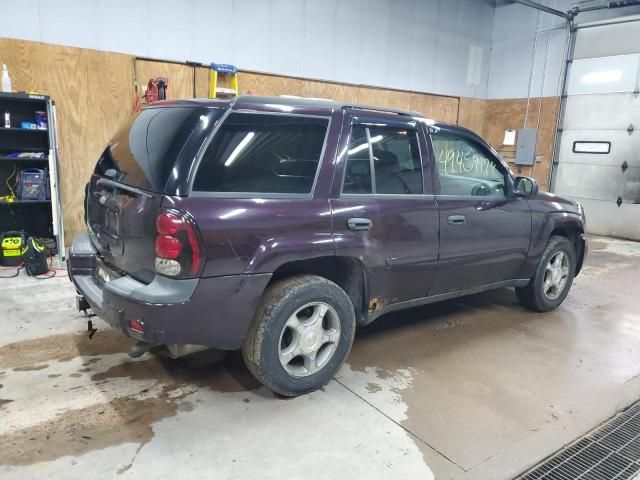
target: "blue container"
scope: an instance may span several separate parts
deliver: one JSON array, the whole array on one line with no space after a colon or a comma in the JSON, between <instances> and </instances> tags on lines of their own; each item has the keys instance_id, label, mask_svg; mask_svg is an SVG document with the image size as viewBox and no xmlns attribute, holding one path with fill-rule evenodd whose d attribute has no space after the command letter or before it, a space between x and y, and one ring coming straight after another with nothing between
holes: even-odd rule
<instances>
[{"instance_id":1,"label":"blue container","mask_svg":"<svg viewBox=\"0 0 640 480\"><path fill-rule=\"evenodd\" d=\"M36 128L40 130L46 130L48 127L47 116L46 112L42 111L36 111Z\"/></svg>"}]
</instances>

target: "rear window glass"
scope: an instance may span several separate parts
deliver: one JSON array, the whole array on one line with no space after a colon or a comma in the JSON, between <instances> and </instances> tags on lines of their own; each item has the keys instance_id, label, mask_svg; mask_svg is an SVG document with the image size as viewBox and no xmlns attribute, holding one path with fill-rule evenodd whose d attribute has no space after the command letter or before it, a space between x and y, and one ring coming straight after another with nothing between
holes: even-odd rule
<instances>
[{"instance_id":1,"label":"rear window glass","mask_svg":"<svg viewBox=\"0 0 640 480\"><path fill-rule=\"evenodd\" d=\"M357 125L352 128L348 150L348 154L343 186L343 193L350 194L423 194L422 168L419 151L417 134L415 130L391 127L365 127ZM375 182L372 182L372 165L374 176Z\"/></svg>"},{"instance_id":2,"label":"rear window glass","mask_svg":"<svg viewBox=\"0 0 640 480\"><path fill-rule=\"evenodd\" d=\"M194 191L220 192L306 194L311 192L322 152L328 125L328 119L324 118L283 115L232 113L223 124L205 153L202 160L194 182Z\"/></svg>"},{"instance_id":3,"label":"rear window glass","mask_svg":"<svg viewBox=\"0 0 640 480\"><path fill-rule=\"evenodd\" d=\"M195 127L201 124L205 129L210 119L205 117L209 111L203 108L183 107L166 107L164 108L149 108L142 111L125 123L115 135L99 160L95 173L112 179L127 185L153 191L163 191L171 171L181 150ZM202 122L201 117L207 120Z\"/></svg>"}]
</instances>

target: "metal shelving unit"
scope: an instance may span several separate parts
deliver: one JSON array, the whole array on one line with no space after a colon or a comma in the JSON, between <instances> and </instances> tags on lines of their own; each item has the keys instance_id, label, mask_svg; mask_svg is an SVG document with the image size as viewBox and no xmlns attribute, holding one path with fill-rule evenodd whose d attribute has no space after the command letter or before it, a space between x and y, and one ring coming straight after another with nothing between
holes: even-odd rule
<instances>
[{"instance_id":1,"label":"metal shelving unit","mask_svg":"<svg viewBox=\"0 0 640 480\"><path fill-rule=\"evenodd\" d=\"M49 200L21 200L17 198L13 201L0 200L0 232L12 230L24 231L28 234L40 237L55 238L58 256L61 262L66 257L60 197L58 150L56 130L56 112L55 103L46 95L19 93L0 93L0 196L9 195L14 188L15 176L7 183L13 172L17 173L26 168L47 169L49 178ZM47 129L38 130L18 128L22 122L35 122L36 111L47 112ZM15 153L31 152L44 154L41 158L16 158ZM4 114L8 110L11 117L11 128L4 128Z\"/></svg>"}]
</instances>

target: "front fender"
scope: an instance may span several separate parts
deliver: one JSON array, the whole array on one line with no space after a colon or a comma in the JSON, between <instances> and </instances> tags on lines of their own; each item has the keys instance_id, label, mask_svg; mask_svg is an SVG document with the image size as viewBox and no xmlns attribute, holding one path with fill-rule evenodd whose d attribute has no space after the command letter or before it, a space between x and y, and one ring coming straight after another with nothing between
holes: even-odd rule
<instances>
[{"instance_id":1,"label":"front fender","mask_svg":"<svg viewBox=\"0 0 640 480\"><path fill-rule=\"evenodd\" d=\"M550 212L532 212L532 238L529 250L528 258L524 268L523 278L529 278L534 274L541 257L548 243L550 237L554 234L571 234L576 242L576 251L577 257L576 274L580 271L586 251L586 243L584 237L584 223L582 218L578 213L563 211L554 211Z\"/></svg>"},{"instance_id":2,"label":"front fender","mask_svg":"<svg viewBox=\"0 0 640 480\"><path fill-rule=\"evenodd\" d=\"M530 253L537 256L542 255L550 237L554 231L565 229L566 231L577 230L581 233L585 232L582 219L577 213L569 212L548 212L541 217L538 221L540 223L536 226L536 218L533 219L533 235Z\"/></svg>"}]
</instances>

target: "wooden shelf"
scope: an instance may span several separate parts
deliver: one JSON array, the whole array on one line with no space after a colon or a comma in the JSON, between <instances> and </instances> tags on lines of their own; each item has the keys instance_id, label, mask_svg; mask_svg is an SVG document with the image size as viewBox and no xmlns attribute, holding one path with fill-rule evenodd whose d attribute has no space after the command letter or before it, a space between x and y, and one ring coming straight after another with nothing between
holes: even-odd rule
<instances>
[{"instance_id":1,"label":"wooden shelf","mask_svg":"<svg viewBox=\"0 0 640 480\"><path fill-rule=\"evenodd\" d=\"M33 102L43 103L49 100L49 96L45 95L13 92L0 92L0 102L5 101Z\"/></svg>"},{"instance_id":2,"label":"wooden shelf","mask_svg":"<svg viewBox=\"0 0 640 480\"><path fill-rule=\"evenodd\" d=\"M29 158L31 157L22 157L20 158L5 156L0 155L0 161L14 161L18 162L27 161L38 161L47 162L49 161L48 157L39 158L35 157Z\"/></svg>"},{"instance_id":3,"label":"wooden shelf","mask_svg":"<svg viewBox=\"0 0 640 480\"><path fill-rule=\"evenodd\" d=\"M51 199L45 200L20 200L16 200L12 202L3 201L0 201L0 205L14 205L33 204L44 204L51 203Z\"/></svg>"},{"instance_id":4,"label":"wooden shelf","mask_svg":"<svg viewBox=\"0 0 640 480\"><path fill-rule=\"evenodd\" d=\"M8 151L15 152L13 151L28 152L36 152L43 151L45 154L47 149L49 148L45 149L36 147L8 147L1 144L0 145L0 150Z\"/></svg>"},{"instance_id":5,"label":"wooden shelf","mask_svg":"<svg viewBox=\"0 0 640 480\"><path fill-rule=\"evenodd\" d=\"M11 127L12 128L0 128L0 132L4 131L7 132L12 132L16 133L18 132L41 133L48 134L48 130L46 129L27 129Z\"/></svg>"}]
</instances>

